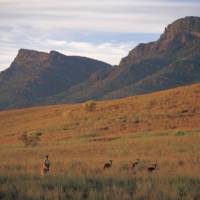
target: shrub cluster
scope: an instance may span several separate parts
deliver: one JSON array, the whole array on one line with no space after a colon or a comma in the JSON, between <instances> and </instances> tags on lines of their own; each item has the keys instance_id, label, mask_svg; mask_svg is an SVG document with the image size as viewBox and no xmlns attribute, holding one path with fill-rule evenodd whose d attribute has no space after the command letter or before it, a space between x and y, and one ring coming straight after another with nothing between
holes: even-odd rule
<instances>
[{"instance_id":1,"label":"shrub cluster","mask_svg":"<svg viewBox=\"0 0 200 200\"><path fill-rule=\"evenodd\" d=\"M187 135L187 132L182 131L178 130L180 131L175 132L175 136L183 136Z\"/></svg>"}]
</instances>

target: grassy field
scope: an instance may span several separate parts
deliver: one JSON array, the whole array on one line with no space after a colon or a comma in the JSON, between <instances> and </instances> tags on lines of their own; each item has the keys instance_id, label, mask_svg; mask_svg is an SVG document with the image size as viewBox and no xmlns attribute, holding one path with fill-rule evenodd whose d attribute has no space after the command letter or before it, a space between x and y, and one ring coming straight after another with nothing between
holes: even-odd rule
<instances>
[{"instance_id":1,"label":"grassy field","mask_svg":"<svg viewBox=\"0 0 200 200\"><path fill-rule=\"evenodd\" d=\"M111 101L96 102L96 108L91 111L86 111L83 104L75 105L61 105L6 111L0 111L0 156L1 160L0 171L0 199L13 200L22 200L50 199L54 200L69 199L126 200L166 200L177 200L200 200L200 85L197 85L146 95ZM41 140L36 147L27 147L19 140L19 136L24 133L31 134L37 132L42 132ZM48 153L52 164L51 173L46 177L40 177L40 170L44 157ZM103 166L109 159L113 160L112 168L104 171ZM158 168L150 174L146 169L154 163L158 163ZM141 159L135 170L131 170L131 165L137 158Z\"/></svg>"}]
</instances>

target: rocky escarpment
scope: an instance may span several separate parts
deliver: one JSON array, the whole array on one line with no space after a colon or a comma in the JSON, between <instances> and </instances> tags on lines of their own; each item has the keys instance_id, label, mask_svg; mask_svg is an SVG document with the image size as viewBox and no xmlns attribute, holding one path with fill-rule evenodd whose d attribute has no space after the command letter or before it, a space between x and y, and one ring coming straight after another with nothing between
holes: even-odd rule
<instances>
[{"instance_id":1,"label":"rocky escarpment","mask_svg":"<svg viewBox=\"0 0 200 200\"><path fill-rule=\"evenodd\" d=\"M88 58L76 56L66 56L56 51L52 51L49 53L40 52L32 50L21 49L9 68L0 74L0 108L4 108L21 107L34 105L39 99L54 95L62 92L74 85L85 81L91 77L93 73L97 72L102 73L107 70L111 68L111 65L103 62Z\"/></svg>"},{"instance_id":2,"label":"rocky escarpment","mask_svg":"<svg viewBox=\"0 0 200 200\"><path fill-rule=\"evenodd\" d=\"M0 108L24 107L35 105L43 105L63 103L71 103L82 102L91 99L104 99L119 98L134 95L148 93L184 85L192 84L200 81L200 17L185 17L174 22L166 27L164 32L157 41L139 45L128 53L126 57L122 59L119 65L114 67L106 63L92 59L75 56L67 56L55 51L48 53L39 52L31 50L20 50L17 56L9 68L0 74Z\"/></svg>"}]
</instances>

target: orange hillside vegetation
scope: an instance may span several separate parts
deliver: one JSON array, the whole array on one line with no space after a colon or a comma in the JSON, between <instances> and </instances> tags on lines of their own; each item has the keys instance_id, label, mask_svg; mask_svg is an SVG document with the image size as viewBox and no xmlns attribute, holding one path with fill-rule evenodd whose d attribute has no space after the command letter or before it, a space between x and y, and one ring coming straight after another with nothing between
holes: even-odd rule
<instances>
[{"instance_id":1,"label":"orange hillside vegetation","mask_svg":"<svg viewBox=\"0 0 200 200\"><path fill-rule=\"evenodd\" d=\"M61 141L78 136L88 136L92 135L92 140L99 141L107 140L105 141L113 140L118 137L129 134L138 134L142 132L162 131L173 130L192 130L200 128L200 84L196 84L191 86L181 87L174 89L154 93L146 95L136 96L117 100L101 101L96 102L96 107L91 111L85 110L83 104L63 105L57 105L41 107L36 107L25 109L2 111L0 113L0 143L3 144L19 143L18 137L24 132L28 133L34 131L41 131L44 133L41 137L42 141Z\"/></svg>"}]
</instances>

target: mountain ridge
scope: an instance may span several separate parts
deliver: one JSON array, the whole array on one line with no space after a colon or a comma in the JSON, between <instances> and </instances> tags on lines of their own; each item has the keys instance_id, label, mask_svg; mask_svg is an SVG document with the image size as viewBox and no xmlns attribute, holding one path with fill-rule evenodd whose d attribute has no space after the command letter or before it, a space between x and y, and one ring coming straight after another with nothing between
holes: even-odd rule
<instances>
[{"instance_id":1,"label":"mountain ridge","mask_svg":"<svg viewBox=\"0 0 200 200\"><path fill-rule=\"evenodd\" d=\"M0 74L0 109L15 107L24 107L36 105L43 105L65 103L76 103L85 101L91 99L107 99L120 98L133 95L143 94L185 85L196 83L200 81L200 17L186 17L177 20L166 27L164 32L157 41L144 44L140 44L130 51L126 57L122 58L118 66L112 66L107 63L88 58L77 56L67 56L56 51L51 51L48 53L31 50L21 49L9 68ZM9 98L14 95L13 99Z\"/></svg>"},{"instance_id":2,"label":"mountain ridge","mask_svg":"<svg viewBox=\"0 0 200 200\"><path fill-rule=\"evenodd\" d=\"M90 77L94 72L108 70L111 66L109 64L89 58L77 56L66 56L55 51L51 51L50 53L39 52L34 50L30 50L20 49L18 54L12 63L9 69L4 71L0 75L0 91L1 95L0 100L0 108L5 107L1 105L8 103L7 104L8 107L16 107L15 105L16 103L20 107L32 105L40 98L44 98L55 94L61 92L65 90L71 86L80 82L84 81ZM14 104L10 98L12 96L18 101Z\"/></svg>"}]
</instances>

